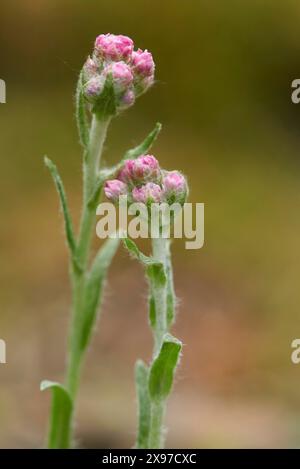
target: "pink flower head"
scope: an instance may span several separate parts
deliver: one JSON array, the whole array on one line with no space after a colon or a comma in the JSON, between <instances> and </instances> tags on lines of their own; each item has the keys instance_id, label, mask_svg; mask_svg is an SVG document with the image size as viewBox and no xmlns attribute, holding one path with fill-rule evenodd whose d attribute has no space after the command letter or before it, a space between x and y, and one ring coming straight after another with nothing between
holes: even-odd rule
<instances>
[{"instance_id":1,"label":"pink flower head","mask_svg":"<svg viewBox=\"0 0 300 469\"><path fill-rule=\"evenodd\" d=\"M172 171L164 173L163 182L164 194L167 200L176 201L183 203L186 198L188 190L187 183L185 177L178 171Z\"/></svg>"},{"instance_id":2,"label":"pink flower head","mask_svg":"<svg viewBox=\"0 0 300 469\"><path fill-rule=\"evenodd\" d=\"M135 202L146 203L150 203L155 202L159 203L162 199L163 192L160 186L159 185L152 182L149 182L144 185L140 187L135 187L132 191L132 197Z\"/></svg>"},{"instance_id":3,"label":"pink flower head","mask_svg":"<svg viewBox=\"0 0 300 469\"><path fill-rule=\"evenodd\" d=\"M155 65L153 59L152 54L146 50L144 52L140 49L137 50L132 53L132 64L134 72L142 76L143 77L152 77L152 79L154 75Z\"/></svg>"},{"instance_id":4,"label":"pink flower head","mask_svg":"<svg viewBox=\"0 0 300 469\"><path fill-rule=\"evenodd\" d=\"M115 62L110 64L105 68L103 73L105 76L109 73L112 73L113 82L116 90L120 92L124 91L132 84L133 80L133 76L130 68L125 62L119 61L121 62Z\"/></svg>"},{"instance_id":5,"label":"pink flower head","mask_svg":"<svg viewBox=\"0 0 300 469\"><path fill-rule=\"evenodd\" d=\"M92 102L99 97L103 90L104 86L104 78L100 75L96 75L89 80L84 87L84 94L87 99Z\"/></svg>"},{"instance_id":6,"label":"pink flower head","mask_svg":"<svg viewBox=\"0 0 300 469\"><path fill-rule=\"evenodd\" d=\"M117 179L113 180L106 181L104 189L105 194L108 199L114 202L118 200L119 196L128 194L127 193L127 185L121 181Z\"/></svg>"},{"instance_id":7,"label":"pink flower head","mask_svg":"<svg viewBox=\"0 0 300 469\"><path fill-rule=\"evenodd\" d=\"M129 37L121 35L105 34L101 34L96 38L95 45L95 52L101 56L105 60L117 61L120 60L128 61L130 58L133 51L133 41Z\"/></svg>"},{"instance_id":8,"label":"pink flower head","mask_svg":"<svg viewBox=\"0 0 300 469\"><path fill-rule=\"evenodd\" d=\"M130 182L134 183L139 182L155 181L159 181L161 176L159 164L156 158L152 155L143 155L134 160L126 160L124 166L119 175L119 179L126 182Z\"/></svg>"}]
</instances>

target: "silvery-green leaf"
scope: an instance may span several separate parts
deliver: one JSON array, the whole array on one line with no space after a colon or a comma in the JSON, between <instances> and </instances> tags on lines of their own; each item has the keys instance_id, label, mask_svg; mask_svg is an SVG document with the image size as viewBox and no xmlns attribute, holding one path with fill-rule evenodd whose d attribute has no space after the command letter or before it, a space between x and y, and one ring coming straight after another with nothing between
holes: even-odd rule
<instances>
[{"instance_id":1,"label":"silvery-green leaf","mask_svg":"<svg viewBox=\"0 0 300 469\"><path fill-rule=\"evenodd\" d=\"M153 401L159 401L167 398L171 390L175 371L178 363L182 345L180 341L169 334L166 334L163 339L162 345L160 351L151 366L149 380L149 390L150 396Z\"/></svg>"},{"instance_id":2,"label":"silvery-green leaf","mask_svg":"<svg viewBox=\"0 0 300 469\"><path fill-rule=\"evenodd\" d=\"M155 259L151 256L147 256L141 252L136 244L130 238L124 238L123 242L125 246L131 255L142 263L146 267L146 271L149 278L154 284L158 286L165 285L167 279L166 278L165 269L163 263Z\"/></svg>"},{"instance_id":3,"label":"silvery-green leaf","mask_svg":"<svg viewBox=\"0 0 300 469\"><path fill-rule=\"evenodd\" d=\"M69 443L69 436L70 428L69 423L73 405L71 398L67 390L59 383L46 380L41 382L40 389L43 391L49 389L52 391L51 417L50 428L50 432L48 436L48 449L60 449L67 448Z\"/></svg>"},{"instance_id":4,"label":"silvery-green leaf","mask_svg":"<svg viewBox=\"0 0 300 469\"><path fill-rule=\"evenodd\" d=\"M161 123L157 122L159 123L156 123L155 127L144 140L142 143L132 149L128 150L125 154L123 158L123 161L127 159L134 159L138 157L143 154L147 153L153 144L160 132L162 127Z\"/></svg>"},{"instance_id":5,"label":"silvery-green leaf","mask_svg":"<svg viewBox=\"0 0 300 469\"><path fill-rule=\"evenodd\" d=\"M86 149L88 145L89 139L89 125L87 117L86 107L86 103L84 98L82 89L83 71L81 71L78 79L76 91L76 119L80 142L82 146Z\"/></svg>"},{"instance_id":6,"label":"silvery-green leaf","mask_svg":"<svg viewBox=\"0 0 300 469\"><path fill-rule=\"evenodd\" d=\"M59 195L64 220L66 237L68 246L70 251L73 264L78 270L82 270L76 256L76 243L73 228L71 217L69 210L66 196L63 183L56 166L50 159L45 156L44 158L44 162L46 166L49 170L51 174L55 184L57 191Z\"/></svg>"}]
</instances>

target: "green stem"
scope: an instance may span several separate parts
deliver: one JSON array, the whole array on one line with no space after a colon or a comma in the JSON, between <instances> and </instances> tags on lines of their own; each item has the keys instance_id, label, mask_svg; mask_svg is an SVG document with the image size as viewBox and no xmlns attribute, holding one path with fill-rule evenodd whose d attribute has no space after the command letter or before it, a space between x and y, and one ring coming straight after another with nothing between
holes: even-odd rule
<instances>
[{"instance_id":1,"label":"green stem","mask_svg":"<svg viewBox=\"0 0 300 469\"><path fill-rule=\"evenodd\" d=\"M160 400L160 401L152 403L151 410L151 423L149 435L149 449L162 449L164 444L163 439L163 420L165 412L165 401Z\"/></svg>"},{"instance_id":2,"label":"green stem","mask_svg":"<svg viewBox=\"0 0 300 469\"><path fill-rule=\"evenodd\" d=\"M153 291L155 306L155 317L154 340L154 347L153 360L157 356L162 346L163 338L166 333L168 328L167 323L167 284L163 285L155 285ZM164 400L151 402L151 412L149 438L149 449L158 449L163 447L163 420L165 412L166 404ZM170 240L160 237L162 238L152 239L152 254L155 259L163 263L166 270L167 257L169 253L169 248Z\"/></svg>"},{"instance_id":3,"label":"green stem","mask_svg":"<svg viewBox=\"0 0 300 469\"><path fill-rule=\"evenodd\" d=\"M155 285L153 291L155 306L156 321L154 333L154 338L155 344L154 351L154 355L158 354L162 344L162 340L164 335L167 331L167 294L166 285L159 286ZM154 239L152 241L152 253L154 258L162 263L166 268L167 255L168 251L169 239L161 238Z\"/></svg>"},{"instance_id":4,"label":"green stem","mask_svg":"<svg viewBox=\"0 0 300 469\"><path fill-rule=\"evenodd\" d=\"M83 208L80 229L77 254L79 261L85 269L88 260L89 250L90 250L91 236L95 220L95 205L92 206L88 203L90 198L94 192L98 174L103 146L106 136L108 126L111 119L101 120L94 115L91 126L89 142L89 147L84 159L83 166ZM97 199L94 204L97 205Z\"/></svg>"},{"instance_id":5,"label":"green stem","mask_svg":"<svg viewBox=\"0 0 300 469\"><path fill-rule=\"evenodd\" d=\"M70 271L71 278L73 302L72 303L72 316L71 320L68 353L68 358L66 374L66 388L71 398L73 405L66 431L68 436L63 440L68 442L63 446L69 448L71 443L75 403L79 382L82 363L85 349L82 348L81 343L82 326L83 322L85 285L91 244L92 234L95 223L95 207L98 202L97 199L92 207L88 202L93 193L99 168L102 151L110 119L102 120L94 115L92 120L89 138L89 145L84 157L83 168L83 207L76 253L81 270L76 269L71 265Z\"/></svg>"}]
</instances>

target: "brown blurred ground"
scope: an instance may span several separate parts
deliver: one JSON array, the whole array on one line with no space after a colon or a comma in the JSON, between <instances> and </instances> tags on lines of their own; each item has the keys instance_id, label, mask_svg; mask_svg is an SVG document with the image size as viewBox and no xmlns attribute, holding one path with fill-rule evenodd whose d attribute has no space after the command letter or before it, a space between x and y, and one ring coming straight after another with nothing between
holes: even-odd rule
<instances>
[{"instance_id":1,"label":"brown blurred ground","mask_svg":"<svg viewBox=\"0 0 300 469\"><path fill-rule=\"evenodd\" d=\"M298 38L300 7L297 1L247 1L187 2L171 1L133 2L23 1L12 0L1 3L0 58L0 77L7 81L7 104L0 107L2 169L0 177L1 207L0 337L6 339L8 364L0 366L0 447L40 447L43 443L50 397L39 392L39 382L44 378L62 380L70 298L67 272L67 259L56 195L50 178L41 162L45 153L58 164L68 191L75 220L78 220L80 196L80 154L73 115L73 93L77 73L97 34L108 31L132 35L137 45L152 50L157 64L157 84L135 107L114 122L108 136L104 159L114 163L126 149L141 140L159 119L165 126L154 151L166 168L180 168L187 174L191 188L191 201L206 203L206 240L204 249L196 252L186 251L183 242L174 243L175 288L181 300L175 332L185 345L174 394L168 404L169 447L275 447L298 446L300 402L298 395L300 368L290 363L290 341L300 334L299 257L300 206L299 173L299 107L290 103L290 82L300 76L300 45ZM87 447L132 446L135 430L135 401L132 368L137 357L150 359L152 343L146 316L146 287L141 270L121 249L111 269L101 320L89 354L82 383L78 413L78 444Z\"/></svg>"}]
</instances>

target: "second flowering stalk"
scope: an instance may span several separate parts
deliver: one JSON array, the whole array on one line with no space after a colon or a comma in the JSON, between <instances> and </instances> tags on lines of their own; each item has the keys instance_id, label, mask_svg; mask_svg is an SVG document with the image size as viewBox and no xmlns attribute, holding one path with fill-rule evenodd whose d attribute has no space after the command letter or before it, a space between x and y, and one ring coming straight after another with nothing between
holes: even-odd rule
<instances>
[{"instance_id":1,"label":"second flowering stalk","mask_svg":"<svg viewBox=\"0 0 300 469\"><path fill-rule=\"evenodd\" d=\"M125 239L125 244L130 253L140 261L145 267L149 285L149 322L153 333L154 345L152 362L148 367L143 361L138 360L135 371L138 402L138 427L136 448L162 448L164 444L164 429L163 424L166 407L166 402L171 390L175 371L178 363L182 346L181 342L168 333L174 321L175 315L175 298L170 248L170 226L167 226L162 210L161 216L157 221L157 235L151 238L152 250L152 256L149 257L140 252L136 244L129 238ZM124 164L115 180L107 181L104 189L107 197L114 202L118 201L119 197L126 195L129 204L135 201L135 207L139 213L145 213L145 205L151 221L153 204L168 212L172 209L178 213L186 199L188 191L186 180L179 171L165 171L161 169L157 160L153 155L143 155L134 160L128 159ZM172 223L168 218L168 225Z\"/></svg>"}]
</instances>

